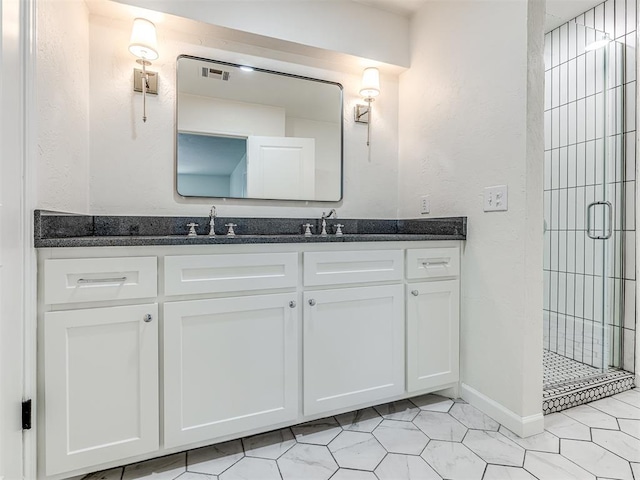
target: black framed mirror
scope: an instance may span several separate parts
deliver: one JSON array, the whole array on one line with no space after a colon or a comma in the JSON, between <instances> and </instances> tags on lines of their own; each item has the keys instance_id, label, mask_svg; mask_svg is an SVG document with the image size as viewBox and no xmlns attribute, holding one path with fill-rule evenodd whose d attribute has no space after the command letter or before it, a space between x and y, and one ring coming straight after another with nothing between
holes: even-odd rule
<instances>
[{"instance_id":1,"label":"black framed mirror","mask_svg":"<svg viewBox=\"0 0 640 480\"><path fill-rule=\"evenodd\" d=\"M176 129L176 188L179 195L187 197L210 197L320 201L336 202L342 199L343 153L343 90L339 83L185 55L177 58Z\"/></svg>"}]
</instances>

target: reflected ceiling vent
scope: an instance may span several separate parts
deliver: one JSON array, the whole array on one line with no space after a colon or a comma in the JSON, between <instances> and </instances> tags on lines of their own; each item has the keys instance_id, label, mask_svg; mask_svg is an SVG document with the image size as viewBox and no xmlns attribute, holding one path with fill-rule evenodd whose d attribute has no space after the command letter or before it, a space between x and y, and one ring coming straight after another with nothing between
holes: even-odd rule
<instances>
[{"instance_id":1,"label":"reflected ceiling vent","mask_svg":"<svg viewBox=\"0 0 640 480\"><path fill-rule=\"evenodd\" d=\"M219 80L228 81L230 76L229 72L217 69L205 67L202 67L201 72L203 77L215 79Z\"/></svg>"}]
</instances>

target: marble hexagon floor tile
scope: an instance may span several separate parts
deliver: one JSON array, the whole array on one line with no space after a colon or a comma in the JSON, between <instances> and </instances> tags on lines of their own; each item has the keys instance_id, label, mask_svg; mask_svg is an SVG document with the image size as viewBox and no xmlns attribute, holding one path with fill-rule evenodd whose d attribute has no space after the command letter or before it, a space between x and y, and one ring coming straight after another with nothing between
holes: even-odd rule
<instances>
[{"instance_id":1,"label":"marble hexagon floor tile","mask_svg":"<svg viewBox=\"0 0 640 480\"><path fill-rule=\"evenodd\" d=\"M545 429L560 438L580 440L590 440L591 436L589 427L574 420L562 413L553 413L544 417Z\"/></svg>"},{"instance_id":2,"label":"marble hexagon floor tile","mask_svg":"<svg viewBox=\"0 0 640 480\"><path fill-rule=\"evenodd\" d=\"M441 412L448 412L453 404L454 403L451 399L438 395L432 394L428 394L417 397L411 399L412 402L422 410Z\"/></svg>"},{"instance_id":3,"label":"marble hexagon floor tile","mask_svg":"<svg viewBox=\"0 0 640 480\"><path fill-rule=\"evenodd\" d=\"M486 469L482 480L538 480L534 476L522 468L512 467L497 465L493 465L489 464Z\"/></svg>"},{"instance_id":4,"label":"marble hexagon floor tile","mask_svg":"<svg viewBox=\"0 0 640 480\"><path fill-rule=\"evenodd\" d=\"M449 411L450 415L451 415L468 428L485 430L498 431L500 424L471 405L467 404L454 404Z\"/></svg>"},{"instance_id":5,"label":"marble hexagon floor tile","mask_svg":"<svg viewBox=\"0 0 640 480\"><path fill-rule=\"evenodd\" d=\"M512 466L521 467L524 461L525 451L522 447L518 445L503 435L497 432L480 430L469 430L462 443L466 446L486 462L492 464L497 464L505 466Z\"/></svg>"},{"instance_id":6,"label":"marble hexagon floor tile","mask_svg":"<svg viewBox=\"0 0 640 480\"><path fill-rule=\"evenodd\" d=\"M440 480L441 478L425 460L418 456L395 454L388 454L376 469L375 474L379 480Z\"/></svg>"},{"instance_id":7,"label":"marble hexagon floor tile","mask_svg":"<svg viewBox=\"0 0 640 480\"><path fill-rule=\"evenodd\" d=\"M219 480L252 480L256 479L265 480L281 480L281 476L275 460L249 457L245 457L231 467L219 476Z\"/></svg>"},{"instance_id":8,"label":"marble hexagon floor tile","mask_svg":"<svg viewBox=\"0 0 640 480\"><path fill-rule=\"evenodd\" d=\"M561 455L598 477L603 477L614 478L624 480L633 480L633 475L628 461L591 442L561 439Z\"/></svg>"},{"instance_id":9,"label":"marble hexagon floor tile","mask_svg":"<svg viewBox=\"0 0 640 480\"><path fill-rule=\"evenodd\" d=\"M245 457L218 477L221 480L252 480L255 478L262 480L281 480L280 473L275 460L270 460L263 458Z\"/></svg>"},{"instance_id":10,"label":"marble hexagon floor tile","mask_svg":"<svg viewBox=\"0 0 640 480\"><path fill-rule=\"evenodd\" d=\"M341 468L331 477L331 480L378 480L374 473L369 471L353 470Z\"/></svg>"},{"instance_id":11,"label":"marble hexagon floor tile","mask_svg":"<svg viewBox=\"0 0 640 480\"><path fill-rule=\"evenodd\" d=\"M592 434L593 442L620 456L630 462L640 462L640 440L623 432L617 431L596 429L592 429Z\"/></svg>"},{"instance_id":12,"label":"marble hexagon floor tile","mask_svg":"<svg viewBox=\"0 0 640 480\"><path fill-rule=\"evenodd\" d=\"M217 476L198 473L192 472L187 471L178 476L176 480L218 480Z\"/></svg>"},{"instance_id":13,"label":"marble hexagon floor tile","mask_svg":"<svg viewBox=\"0 0 640 480\"><path fill-rule=\"evenodd\" d=\"M559 438L547 431L543 431L542 433L523 438L518 436L503 426L500 426L499 432L519 445L526 450L540 451L554 453L559 453L559 448L560 442Z\"/></svg>"},{"instance_id":14,"label":"marble hexagon floor tile","mask_svg":"<svg viewBox=\"0 0 640 480\"><path fill-rule=\"evenodd\" d=\"M405 421L412 421L421 410L408 400L401 400L385 404L374 407L379 414L386 419Z\"/></svg>"},{"instance_id":15,"label":"marble hexagon floor tile","mask_svg":"<svg viewBox=\"0 0 640 480\"><path fill-rule=\"evenodd\" d=\"M627 403L640 409L640 389L637 388L620 393L616 395L616 399L625 403Z\"/></svg>"},{"instance_id":16,"label":"marble hexagon floor tile","mask_svg":"<svg viewBox=\"0 0 640 480\"><path fill-rule=\"evenodd\" d=\"M560 480L595 480L595 476L561 455L552 453L528 451L525 456L524 468L529 472L539 479Z\"/></svg>"},{"instance_id":17,"label":"marble hexagon floor tile","mask_svg":"<svg viewBox=\"0 0 640 480\"><path fill-rule=\"evenodd\" d=\"M344 430L366 432L371 433L383 420L382 416L372 407L339 415L335 417Z\"/></svg>"},{"instance_id":18,"label":"marble hexagon floor tile","mask_svg":"<svg viewBox=\"0 0 640 480\"><path fill-rule=\"evenodd\" d=\"M373 471L384 457L387 453L374 436L369 433L344 431L330 443L328 447L339 466L343 468L347 468Z\"/></svg>"},{"instance_id":19,"label":"marble hexagon floor tile","mask_svg":"<svg viewBox=\"0 0 640 480\"><path fill-rule=\"evenodd\" d=\"M197 449L187 452L187 470L189 471L214 475L220 474L244 457L244 453L242 443L239 439L233 441L227 442Z\"/></svg>"},{"instance_id":20,"label":"marble hexagon floor tile","mask_svg":"<svg viewBox=\"0 0 640 480\"><path fill-rule=\"evenodd\" d=\"M441 477L448 479L459 479L472 480L481 479L485 470L486 464L483 460L461 443L433 440L426 447L421 456Z\"/></svg>"},{"instance_id":21,"label":"marble hexagon floor tile","mask_svg":"<svg viewBox=\"0 0 640 480\"><path fill-rule=\"evenodd\" d=\"M640 391L632 391L633 395L615 396L595 406L583 406L546 416L544 433L521 439L502 425L496 433L494 423L465 402L443 400L435 395L426 395L414 400L421 410L410 402L397 402L274 431L87 475L83 480L307 480L436 480L443 478L450 480L543 480L640 479L640 419L635 419L637 407L630 403ZM469 429L461 421L474 426ZM382 418L381 414L398 419Z\"/></svg>"},{"instance_id":22,"label":"marble hexagon floor tile","mask_svg":"<svg viewBox=\"0 0 640 480\"><path fill-rule=\"evenodd\" d=\"M577 421L590 427L608 429L618 430L618 424L615 417L601 411L588 405L580 405L562 412L565 415Z\"/></svg>"},{"instance_id":23,"label":"marble hexagon floor tile","mask_svg":"<svg viewBox=\"0 0 640 480\"><path fill-rule=\"evenodd\" d=\"M253 436L242 439L243 446L246 456L270 459L277 459L297 443L290 429L287 428Z\"/></svg>"},{"instance_id":24,"label":"marble hexagon floor tile","mask_svg":"<svg viewBox=\"0 0 640 480\"><path fill-rule=\"evenodd\" d=\"M397 421L393 420L385 420L372 432L376 438L388 452L393 453L419 455L427 444L429 439L417 426L410 422Z\"/></svg>"},{"instance_id":25,"label":"marble hexagon floor tile","mask_svg":"<svg viewBox=\"0 0 640 480\"><path fill-rule=\"evenodd\" d=\"M640 419L640 409L628 403L618 400L614 397L609 397L590 403L589 405L611 415L619 418Z\"/></svg>"},{"instance_id":26,"label":"marble hexagon floor tile","mask_svg":"<svg viewBox=\"0 0 640 480\"><path fill-rule=\"evenodd\" d=\"M282 456L277 461L283 480L327 480L338 470L338 466L326 446L307 444L297 444Z\"/></svg>"},{"instance_id":27,"label":"marble hexagon floor tile","mask_svg":"<svg viewBox=\"0 0 640 480\"><path fill-rule=\"evenodd\" d=\"M84 477L83 480L121 480L123 473L124 467L120 467L112 469L103 471L90 474Z\"/></svg>"},{"instance_id":28,"label":"marble hexagon floor tile","mask_svg":"<svg viewBox=\"0 0 640 480\"><path fill-rule=\"evenodd\" d=\"M467 432L467 428L447 413L422 411L412 422L421 429L430 439L461 442Z\"/></svg>"},{"instance_id":29,"label":"marble hexagon floor tile","mask_svg":"<svg viewBox=\"0 0 640 480\"><path fill-rule=\"evenodd\" d=\"M124 480L133 480L147 478L153 478L153 480L172 480L186 471L186 453L183 452L142 462L140 463L126 466L122 478Z\"/></svg>"},{"instance_id":30,"label":"marble hexagon floor tile","mask_svg":"<svg viewBox=\"0 0 640 480\"><path fill-rule=\"evenodd\" d=\"M618 423L621 431L622 431L636 438L640 439L640 420L626 419L618 419Z\"/></svg>"},{"instance_id":31,"label":"marble hexagon floor tile","mask_svg":"<svg viewBox=\"0 0 640 480\"><path fill-rule=\"evenodd\" d=\"M296 441L300 443L306 443L318 445L328 445L342 430L342 429L334 417L329 417L305 423L292 427L292 430L295 436Z\"/></svg>"}]
</instances>

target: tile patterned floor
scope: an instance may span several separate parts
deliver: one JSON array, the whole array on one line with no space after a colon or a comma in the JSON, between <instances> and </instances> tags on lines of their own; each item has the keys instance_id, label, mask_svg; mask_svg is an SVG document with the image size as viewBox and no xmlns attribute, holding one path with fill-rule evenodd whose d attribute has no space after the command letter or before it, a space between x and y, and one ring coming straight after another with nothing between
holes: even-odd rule
<instances>
[{"instance_id":1,"label":"tile patterned floor","mask_svg":"<svg viewBox=\"0 0 640 480\"><path fill-rule=\"evenodd\" d=\"M576 361L544 349L543 363L544 367L543 388L543 411L545 415L587 403L619 393L633 388L635 378L634 374L623 370L613 370L603 373L591 366Z\"/></svg>"},{"instance_id":2,"label":"tile patterned floor","mask_svg":"<svg viewBox=\"0 0 640 480\"><path fill-rule=\"evenodd\" d=\"M640 389L634 389L601 400L545 416L545 432L523 440L470 405L435 395L429 395L328 418L284 429L89 475L85 480L272 480L403 480L407 479L496 480L570 480L607 479L640 480Z\"/></svg>"},{"instance_id":3,"label":"tile patterned floor","mask_svg":"<svg viewBox=\"0 0 640 480\"><path fill-rule=\"evenodd\" d=\"M543 363L544 367L543 382L543 388L546 390L550 388L556 388L563 385L601 374L599 369L587 364L579 362L554 352L545 349L543 352Z\"/></svg>"}]
</instances>

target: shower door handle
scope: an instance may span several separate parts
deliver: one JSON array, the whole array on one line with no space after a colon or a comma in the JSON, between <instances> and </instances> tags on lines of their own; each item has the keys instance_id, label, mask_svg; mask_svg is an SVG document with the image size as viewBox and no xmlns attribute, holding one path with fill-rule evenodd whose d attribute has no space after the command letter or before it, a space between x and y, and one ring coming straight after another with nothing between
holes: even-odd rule
<instances>
[{"instance_id":1,"label":"shower door handle","mask_svg":"<svg viewBox=\"0 0 640 480\"><path fill-rule=\"evenodd\" d=\"M613 208L611 203L607 201L597 201L589 204L587 208L587 228L586 232L588 237L595 240L604 240L608 239L612 236L613 228ZM604 235L596 235L592 233L591 217L592 219L591 209L599 205L607 207L606 208L607 215L603 218L603 222L606 222L608 228ZM603 226L603 232L604 230L604 224Z\"/></svg>"}]
</instances>

